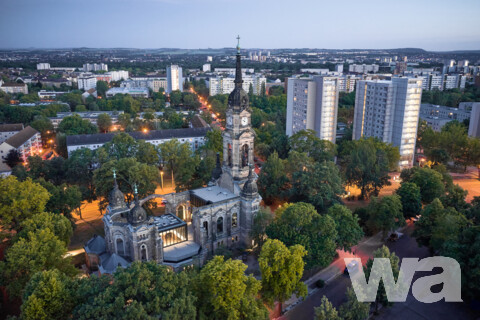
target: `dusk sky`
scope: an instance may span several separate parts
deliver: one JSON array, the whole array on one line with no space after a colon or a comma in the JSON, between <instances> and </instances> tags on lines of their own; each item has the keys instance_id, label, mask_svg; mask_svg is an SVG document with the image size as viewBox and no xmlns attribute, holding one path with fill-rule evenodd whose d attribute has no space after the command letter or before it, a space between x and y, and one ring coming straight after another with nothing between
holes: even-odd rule
<instances>
[{"instance_id":1,"label":"dusk sky","mask_svg":"<svg viewBox=\"0 0 480 320\"><path fill-rule=\"evenodd\" d=\"M415 47L432 50L480 49L480 0L337 0L299 0L293 1L271 0L71 0L0 0L0 48L13 48L111 47L152 48L170 47L181 48L211 48L234 47L236 34L240 34L242 48L318 48L339 49L362 48L392 48Z\"/></svg>"}]
</instances>

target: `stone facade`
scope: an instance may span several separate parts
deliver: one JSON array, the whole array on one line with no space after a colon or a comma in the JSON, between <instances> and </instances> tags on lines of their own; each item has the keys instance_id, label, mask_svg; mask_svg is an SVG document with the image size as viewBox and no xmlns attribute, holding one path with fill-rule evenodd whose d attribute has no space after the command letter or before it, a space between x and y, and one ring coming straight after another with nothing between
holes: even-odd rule
<instances>
[{"instance_id":1,"label":"stone facade","mask_svg":"<svg viewBox=\"0 0 480 320\"><path fill-rule=\"evenodd\" d=\"M255 216L259 209L261 199L256 184L256 176L253 169L254 132L251 126L251 113L247 94L242 88L242 82L240 54L238 48L236 68L235 88L228 98L229 106L227 112L227 125L223 135L223 162L217 154L217 164L212 173L212 180L207 187L164 195L153 195L141 200L136 197L134 203L126 205L124 196L120 191L116 182L110 196L106 214L103 219L105 228L105 252L99 252L99 239L95 237L95 249L92 240L85 246L88 260L98 255L101 266L102 261L111 261L110 257L114 255L121 257L128 263L135 261L154 261L170 266L175 270L179 270L188 265L201 265L220 247L230 248L251 246L252 242L249 236ZM156 217L149 217L142 207L143 203L154 198L162 198L165 202L166 214ZM103 267L108 272L114 272L115 264L113 270Z\"/></svg>"}]
</instances>

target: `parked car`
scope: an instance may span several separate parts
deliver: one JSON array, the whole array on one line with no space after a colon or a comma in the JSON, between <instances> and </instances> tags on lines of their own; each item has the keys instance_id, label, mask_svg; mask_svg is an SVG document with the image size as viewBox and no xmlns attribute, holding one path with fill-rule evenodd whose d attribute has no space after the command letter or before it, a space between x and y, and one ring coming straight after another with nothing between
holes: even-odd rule
<instances>
[{"instance_id":1,"label":"parked car","mask_svg":"<svg viewBox=\"0 0 480 320\"><path fill-rule=\"evenodd\" d=\"M397 233L393 233L388 237L388 241L392 242L396 242L397 241L399 237Z\"/></svg>"},{"instance_id":2,"label":"parked car","mask_svg":"<svg viewBox=\"0 0 480 320\"><path fill-rule=\"evenodd\" d=\"M355 272L359 270L359 263L355 260L353 260L346 266L344 270L344 274L347 275L349 274L349 269Z\"/></svg>"}]
</instances>

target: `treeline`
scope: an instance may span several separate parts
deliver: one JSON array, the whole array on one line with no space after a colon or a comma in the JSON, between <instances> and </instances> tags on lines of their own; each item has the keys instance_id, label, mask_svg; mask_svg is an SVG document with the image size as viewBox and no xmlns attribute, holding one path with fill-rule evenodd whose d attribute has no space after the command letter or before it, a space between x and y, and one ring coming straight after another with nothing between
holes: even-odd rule
<instances>
[{"instance_id":1,"label":"treeline","mask_svg":"<svg viewBox=\"0 0 480 320\"><path fill-rule=\"evenodd\" d=\"M460 102L472 102L480 100L480 88L477 88L471 85L466 85L465 90L455 89L450 89L441 91L439 90L432 90L428 91L426 90L422 92L422 103L427 103L452 107L458 107Z\"/></svg>"},{"instance_id":2,"label":"treeline","mask_svg":"<svg viewBox=\"0 0 480 320\"><path fill-rule=\"evenodd\" d=\"M22 180L30 178L36 181L40 179L59 187L66 185L78 187L82 195L81 200L91 201L98 198L105 199L113 184L112 170L117 169L118 183L121 190L132 198L132 186L137 183L140 196L144 197L154 192L156 187L159 183L159 168L165 170L166 176L173 177L178 191L199 187L207 183L211 177L211 172L215 164L216 153L222 151L222 142L220 130L213 130L208 132L205 144L196 151L192 150L189 143L180 143L176 138L157 147L142 140L136 140L126 133L121 133L115 136L112 141L96 150L84 148L74 151L66 160L60 157L56 157L50 160L43 160L39 157L29 157L26 166L18 165L13 168L12 174ZM104 207L104 199L101 203Z\"/></svg>"},{"instance_id":3,"label":"treeline","mask_svg":"<svg viewBox=\"0 0 480 320\"><path fill-rule=\"evenodd\" d=\"M425 156L433 163L440 163L446 165L452 161L455 166L462 167L466 170L467 166L473 166L480 165L480 139L476 138L468 137L467 133L468 129L464 124L454 120L443 126L440 132L436 132L424 122L421 122L418 132L418 145L423 148Z\"/></svg>"}]
</instances>

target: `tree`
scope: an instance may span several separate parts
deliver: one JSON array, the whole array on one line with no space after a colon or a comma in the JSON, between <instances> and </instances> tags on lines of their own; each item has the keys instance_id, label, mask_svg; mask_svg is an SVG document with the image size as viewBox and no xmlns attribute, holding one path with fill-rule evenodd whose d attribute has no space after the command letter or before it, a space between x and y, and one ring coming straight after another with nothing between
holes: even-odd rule
<instances>
[{"instance_id":1,"label":"tree","mask_svg":"<svg viewBox=\"0 0 480 320\"><path fill-rule=\"evenodd\" d=\"M447 208L434 222L432 233L430 241L430 247L434 252L438 252L442 250L445 244L449 242L458 242L458 239L462 231L468 224L468 222L464 215L458 212L453 208Z\"/></svg>"},{"instance_id":2,"label":"tree","mask_svg":"<svg viewBox=\"0 0 480 320\"><path fill-rule=\"evenodd\" d=\"M347 301L340 306L339 313L341 318L345 320L364 320L368 318L370 307L370 303L359 302L356 295L354 290L350 286L346 291Z\"/></svg>"},{"instance_id":3,"label":"tree","mask_svg":"<svg viewBox=\"0 0 480 320\"><path fill-rule=\"evenodd\" d=\"M390 260L391 270L393 274L394 281L397 282L399 274L399 265L400 259L393 252L391 253L387 246L382 246L382 247L373 252L373 258L387 258ZM377 314L379 303L386 307L393 305L388 300L385 289L383 279L381 279L379 285L375 301L375 311ZM366 266L364 266L365 278L370 280L370 276L372 269L374 260L370 258L367 262Z\"/></svg>"},{"instance_id":4,"label":"tree","mask_svg":"<svg viewBox=\"0 0 480 320\"><path fill-rule=\"evenodd\" d=\"M178 178L180 173L182 174L183 178L183 182L187 181L189 177L193 176L195 169L195 165L192 161L192 151L188 143L180 143L177 139L173 139L163 143L159 146L159 150L161 162L165 164L167 168L167 170L171 172L172 177Z\"/></svg>"},{"instance_id":5,"label":"tree","mask_svg":"<svg viewBox=\"0 0 480 320\"><path fill-rule=\"evenodd\" d=\"M447 189L447 193L440 197L440 199L444 207L451 207L459 212L463 212L469 208L469 204L464 200L468 194L468 190L465 190L457 184Z\"/></svg>"},{"instance_id":6,"label":"tree","mask_svg":"<svg viewBox=\"0 0 480 320\"><path fill-rule=\"evenodd\" d=\"M49 139L47 138L53 134L54 128L52 122L47 117L43 116L37 116L33 122L31 124L32 127L37 130L41 132L42 140L44 143Z\"/></svg>"},{"instance_id":7,"label":"tree","mask_svg":"<svg viewBox=\"0 0 480 320\"><path fill-rule=\"evenodd\" d=\"M215 256L212 260L207 263L201 270L195 280L194 288L197 298L197 309L201 319L225 319L229 320L242 319L268 319L268 313L265 307L257 297L261 287L260 281L256 280L253 276L246 276L244 273L247 266L238 260L224 260L223 256Z\"/></svg>"},{"instance_id":8,"label":"tree","mask_svg":"<svg viewBox=\"0 0 480 320\"><path fill-rule=\"evenodd\" d=\"M421 197L423 203L431 203L435 198L439 198L443 195L445 191L445 187L442 179L442 175L438 172L432 169L427 167L423 167L415 171L409 182L414 182L420 189Z\"/></svg>"},{"instance_id":9,"label":"tree","mask_svg":"<svg viewBox=\"0 0 480 320\"><path fill-rule=\"evenodd\" d=\"M6 178L0 179L0 222L3 232L12 231L12 230L19 231L22 222L36 214L43 212L50 196L46 189L37 183L35 183L29 178L22 182L18 181L16 177L10 176ZM9 232L7 236L11 236Z\"/></svg>"},{"instance_id":10,"label":"tree","mask_svg":"<svg viewBox=\"0 0 480 320\"><path fill-rule=\"evenodd\" d=\"M110 115L106 113L102 113L98 116L97 121L97 125L100 131L101 132L105 133L109 131L110 130L112 125L112 121Z\"/></svg>"},{"instance_id":11,"label":"tree","mask_svg":"<svg viewBox=\"0 0 480 320\"><path fill-rule=\"evenodd\" d=\"M94 171L93 181L97 196L101 196L103 198L100 204L101 209L105 207L107 203L106 199L113 186L113 170L116 170L116 174L119 187L122 192L126 194L129 200L133 200L132 192L134 183L137 185L139 196L144 197L154 193L159 176L159 172L157 167L138 162L135 158L123 158L119 160L112 160L105 163L99 168Z\"/></svg>"},{"instance_id":12,"label":"tree","mask_svg":"<svg viewBox=\"0 0 480 320\"><path fill-rule=\"evenodd\" d=\"M123 130L127 131L131 124L131 118L130 114L126 113L122 113L124 114L119 114L118 118L118 122L122 128Z\"/></svg>"},{"instance_id":13,"label":"tree","mask_svg":"<svg viewBox=\"0 0 480 320\"><path fill-rule=\"evenodd\" d=\"M408 182L402 182L400 187L396 190L396 194L399 196L402 203L403 215L405 219L413 218L420 214L422 208L420 188L414 183Z\"/></svg>"},{"instance_id":14,"label":"tree","mask_svg":"<svg viewBox=\"0 0 480 320\"><path fill-rule=\"evenodd\" d=\"M4 163L5 163L11 168L13 168L23 162L20 156L20 153L14 148L10 150L6 156L5 159Z\"/></svg>"},{"instance_id":15,"label":"tree","mask_svg":"<svg viewBox=\"0 0 480 320\"><path fill-rule=\"evenodd\" d=\"M302 201L310 203L314 205L317 211L324 212L330 207L335 204L341 203L340 195L345 193L342 180L337 166L331 161L325 161L321 162L308 162L303 165L295 161L291 166L296 166L296 171L293 172L291 180L290 201L295 202Z\"/></svg>"},{"instance_id":16,"label":"tree","mask_svg":"<svg viewBox=\"0 0 480 320\"><path fill-rule=\"evenodd\" d=\"M367 224L371 230L382 231L384 240L389 232L395 230L395 228L405 225L405 220L403 216L402 209L402 204L399 195L392 195L390 196L386 196L380 199L378 198L372 198L369 204L368 209L370 215Z\"/></svg>"},{"instance_id":17,"label":"tree","mask_svg":"<svg viewBox=\"0 0 480 320\"><path fill-rule=\"evenodd\" d=\"M55 319L61 320L69 318L74 307L75 303L73 297L74 295L71 289L72 280L57 269L42 271L34 274L26 286L23 298L23 303L21 307L21 319L31 320L44 319L42 320Z\"/></svg>"},{"instance_id":18,"label":"tree","mask_svg":"<svg viewBox=\"0 0 480 320\"><path fill-rule=\"evenodd\" d=\"M181 104L182 100L182 92L178 90L175 90L170 93L170 102L172 106L176 106Z\"/></svg>"},{"instance_id":19,"label":"tree","mask_svg":"<svg viewBox=\"0 0 480 320\"><path fill-rule=\"evenodd\" d=\"M435 199L423 209L422 215L415 225L415 229L413 235L416 239L419 246L429 246L432 235L435 222L438 217L444 213L444 207L438 198Z\"/></svg>"},{"instance_id":20,"label":"tree","mask_svg":"<svg viewBox=\"0 0 480 320\"><path fill-rule=\"evenodd\" d=\"M349 153L341 155L347 182L356 186L361 189L361 198L366 199L372 194L377 195L382 187L390 184L388 173L390 168L394 166L394 159L399 158L398 148L392 148L385 146L385 144L375 139L371 138L366 139L362 139L350 142L349 147L344 149ZM378 147L383 145L383 147Z\"/></svg>"},{"instance_id":21,"label":"tree","mask_svg":"<svg viewBox=\"0 0 480 320\"><path fill-rule=\"evenodd\" d=\"M300 152L305 152L317 162L329 161L333 161L336 154L336 146L331 142L326 140L322 140L316 136L316 132L310 129L308 130L303 130L296 133L289 138L289 142L291 149Z\"/></svg>"},{"instance_id":22,"label":"tree","mask_svg":"<svg viewBox=\"0 0 480 320\"><path fill-rule=\"evenodd\" d=\"M262 277L261 281L262 285L261 293L264 300L271 305L277 300L280 304L289 299L294 292L298 298L307 296L307 287L301 280L303 274L304 266L303 258L307 253L302 245L297 245L287 248L281 241L274 239L269 239L263 246L259 258L259 264Z\"/></svg>"},{"instance_id":23,"label":"tree","mask_svg":"<svg viewBox=\"0 0 480 320\"><path fill-rule=\"evenodd\" d=\"M205 143L202 147L202 149L210 150L215 153L219 153L221 158L222 158L223 148L223 139L221 130L217 129L209 130L206 134L206 139Z\"/></svg>"},{"instance_id":24,"label":"tree","mask_svg":"<svg viewBox=\"0 0 480 320\"><path fill-rule=\"evenodd\" d=\"M320 306L315 308L315 320L341 320L336 309L333 306L326 296L323 296L321 300L321 304Z\"/></svg>"},{"instance_id":25,"label":"tree","mask_svg":"<svg viewBox=\"0 0 480 320\"><path fill-rule=\"evenodd\" d=\"M477 299L480 294L480 289L478 285L480 282L480 264L477 262L480 261L480 228L476 227L472 227L464 228L455 240L450 240L445 243L442 248L441 255L454 258L460 265L462 273L462 297L473 300Z\"/></svg>"},{"instance_id":26,"label":"tree","mask_svg":"<svg viewBox=\"0 0 480 320\"><path fill-rule=\"evenodd\" d=\"M335 224L335 228L337 233L337 237L336 241L337 245L337 248L347 251L351 251L351 247L356 245L362 238L364 234L362 229L359 224L359 220L358 216L353 214L348 208L343 205L336 204L328 209L327 213L333 220Z\"/></svg>"},{"instance_id":27,"label":"tree","mask_svg":"<svg viewBox=\"0 0 480 320\"><path fill-rule=\"evenodd\" d=\"M95 190L93 184L93 172L96 164L95 153L94 151L88 148L81 148L72 152L65 163L65 178L67 183L77 185L82 193L82 199L93 200L95 195Z\"/></svg>"},{"instance_id":28,"label":"tree","mask_svg":"<svg viewBox=\"0 0 480 320\"><path fill-rule=\"evenodd\" d=\"M82 119L78 114L73 114L75 115L65 117L60 123L57 130L62 133L64 133L67 135L90 134L97 133L97 127L91 123L87 120Z\"/></svg>"},{"instance_id":29,"label":"tree","mask_svg":"<svg viewBox=\"0 0 480 320\"><path fill-rule=\"evenodd\" d=\"M107 82L103 81L97 81L96 85L96 89L98 94L99 95L104 98L106 97L106 91L108 91L109 87Z\"/></svg>"},{"instance_id":30,"label":"tree","mask_svg":"<svg viewBox=\"0 0 480 320\"><path fill-rule=\"evenodd\" d=\"M331 217L327 215L320 215L311 204L299 202L294 204L288 204L282 207L275 212L276 216L275 220L267 227L266 232L269 238L278 239L288 246L300 244L305 248L308 254L305 260L308 268L316 266L327 266L336 254L336 245L337 233L335 227L335 223Z\"/></svg>"},{"instance_id":31,"label":"tree","mask_svg":"<svg viewBox=\"0 0 480 320\"><path fill-rule=\"evenodd\" d=\"M12 297L17 297L21 296L23 289L33 275L38 272L49 270L56 268L61 272L67 275L72 276L77 273L76 269L68 258L63 258L67 251L65 244L48 228L38 230L34 232L29 232L26 238L21 238L16 242L7 250L4 261L0 262L0 271L2 284L6 286L8 291Z\"/></svg>"},{"instance_id":32,"label":"tree","mask_svg":"<svg viewBox=\"0 0 480 320\"><path fill-rule=\"evenodd\" d=\"M152 261L150 262L135 262L125 269L119 267L113 276L113 280L110 285L104 286L101 282L99 288L94 291L99 291L93 299L83 298L85 300L75 308L74 315L75 319L150 319L171 319L175 320L196 319L195 297L190 289L191 285L188 275L184 272L176 273L164 266ZM85 284L89 283L87 279Z\"/></svg>"},{"instance_id":33,"label":"tree","mask_svg":"<svg viewBox=\"0 0 480 320\"><path fill-rule=\"evenodd\" d=\"M58 214L63 214L74 223L73 216L70 214L74 211L79 209L81 205L82 201L82 193L79 187L75 185L69 186L67 184L55 185L50 182L44 180L44 178L41 178L36 181L45 188L49 193L50 197L45 207L45 211L52 212Z\"/></svg>"},{"instance_id":34,"label":"tree","mask_svg":"<svg viewBox=\"0 0 480 320\"><path fill-rule=\"evenodd\" d=\"M266 233L266 229L269 224L273 221L273 216L269 209L260 208L259 212L255 216L250 235L251 236L255 246L260 249L263 245L267 238Z\"/></svg>"},{"instance_id":35,"label":"tree","mask_svg":"<svg viewBox=\"0 0 480 320\"><path fill-rule=\"evenodd\" d=\"M15 236L14 241L15 243L20 238L27 238L30 232L34 233L44 229L48 229L53 232L56 237L63 242L66 247L70 243L70 239L73 234L72 224L70 222L67 218L61 215L47 212L43 212L37 214L26 220L22 222L21 227L21 231Z\"/></svg>"},{"instance_id":36,"label":"tree","mask_svg":"<svg viewBox=\"0 0 480 320\"><path fill-rule=\"evenodd\" d=\"M273 152L268 158L259 174L258 183L259 191L266 204L271 204L277 199L281 199L285 192L287 188L288 177L286 176L285 169L284 161L278 157L277 152Z\"/></svg>"}]
</instances>

